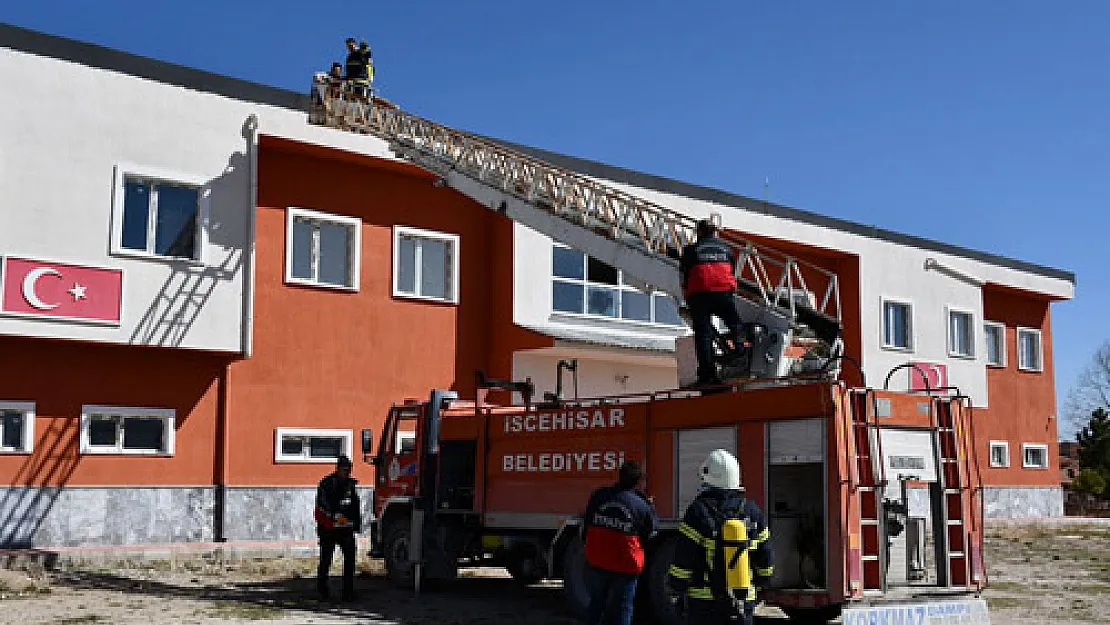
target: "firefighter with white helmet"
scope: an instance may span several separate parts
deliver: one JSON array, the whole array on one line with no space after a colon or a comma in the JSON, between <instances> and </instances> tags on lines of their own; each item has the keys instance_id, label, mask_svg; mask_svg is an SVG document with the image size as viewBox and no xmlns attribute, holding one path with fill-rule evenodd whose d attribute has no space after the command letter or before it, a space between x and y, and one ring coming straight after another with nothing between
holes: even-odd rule
<instances>
[{"instance_id":1,"label":"firefighter with white helmet","mask_svg":"<svg viewBox=\"0 0 1110 625\"><path fill-rule=\"evenodd\" d=\"M735 456L723 449L717 449L709 454L701 466L700 475L703 489L688 507L679 528L679 540L669 575L671 586L683 594L686 622L690 624L711 625L727 623L734 619L745 625L753 624L753 613L756 602L756 589L765 585L773 574L770 534L764 515L757 505L745 497L740 466Z\"/></svg>"}]
</instances>

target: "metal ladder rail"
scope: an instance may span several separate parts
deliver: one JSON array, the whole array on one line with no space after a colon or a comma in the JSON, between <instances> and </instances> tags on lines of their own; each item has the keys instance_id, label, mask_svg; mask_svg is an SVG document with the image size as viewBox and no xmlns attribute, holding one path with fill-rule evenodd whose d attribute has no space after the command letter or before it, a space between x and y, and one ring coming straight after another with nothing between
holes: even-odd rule
<instances>
[{"instance_id":1,"label":"metal ladder rail","mask_svg":"<svg viewBox=\"0 0 1110 625\"><path fill-rule=\"evenodd\" d=\"M391 107L325 99L310 114L312 123L379 136L391 142L391 147L402 156L438 172L453 170L539 206L564 219L602 234L611 240L654 254L669 257L694 239L695 219L565 170L471 134L454 130ZM756 292L746 297L761 300L765 306L785 310L793 318L800 314L796 294L810 294L804 272L823 280L824 290L816 293L811 315L839 325L841 313L837 275L827 270L766 247L760 247L730 232L723 237L737 250L737 278ZM681 296L672 289L663 289L673 295ZM768 264L778 269L774 272L768 271Z\"/></svg>"}]
</instances>

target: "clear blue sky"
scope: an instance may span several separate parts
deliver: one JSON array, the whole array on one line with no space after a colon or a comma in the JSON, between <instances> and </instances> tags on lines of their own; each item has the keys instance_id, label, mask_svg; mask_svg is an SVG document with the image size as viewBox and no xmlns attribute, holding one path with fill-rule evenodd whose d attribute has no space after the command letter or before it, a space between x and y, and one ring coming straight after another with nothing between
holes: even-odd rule
<instances>
[{"instance_id":1,"label":"clear blue sky","mask_svg":"<svg viewBox=\"0 0 1110 625\"><path fill-rule=\"evenodd\" d=\"M43 0L0 4L1 21L288 89L305 90L311 73L341 59L344 36L366 37L373 47L382 94L424 117L483 134L762 198L768 177L770 201L1074 271L1078 280L1076 300L1053 306L1056 370L1060 402L1097 345L1109 337L1110 284L1107 234L1110 224L1110 0L968 2L961 0L919 2L798 0L694 2L563 0L556 2L346 2L229 2L205 0L172 3L126 0L91 2Z\"/></svg>"}]
</instances>

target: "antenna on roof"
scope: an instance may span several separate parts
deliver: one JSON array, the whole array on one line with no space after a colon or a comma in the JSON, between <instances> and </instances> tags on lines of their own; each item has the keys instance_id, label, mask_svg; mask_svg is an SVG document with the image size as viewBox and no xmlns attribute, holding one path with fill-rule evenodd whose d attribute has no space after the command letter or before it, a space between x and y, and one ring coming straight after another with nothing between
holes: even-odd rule
<instances>
[{"instance_id":1,"label":"antenna on roof","mask_svg":"<svg viewBox=\"0 0 1110 625\"><path fill-rule=\"evenodd\" d=\"M769 177L765 176L764 187L764 201L767 202L769 195Z\"/></svg>"}]
</instances>

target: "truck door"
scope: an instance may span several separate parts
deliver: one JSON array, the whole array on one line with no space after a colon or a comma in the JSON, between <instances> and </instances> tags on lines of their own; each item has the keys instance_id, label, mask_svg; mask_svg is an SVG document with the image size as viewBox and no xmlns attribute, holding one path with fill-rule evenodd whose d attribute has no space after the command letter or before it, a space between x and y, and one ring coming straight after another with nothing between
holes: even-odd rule
<instances>
[{"instance_id":1,"label":"truck door","mask_svg":"<svg viewBox=\"0 0 1110 625\"><path fill-rule=\"evenodd\" d=\"M378 511L380 515L382 505L392 497L411 497L416 495L420 476L420 462L423 406L401 406L392 408L382 435L377 460L377 468L375 496L379 504Z\"/></svg>"}]
</instances>

